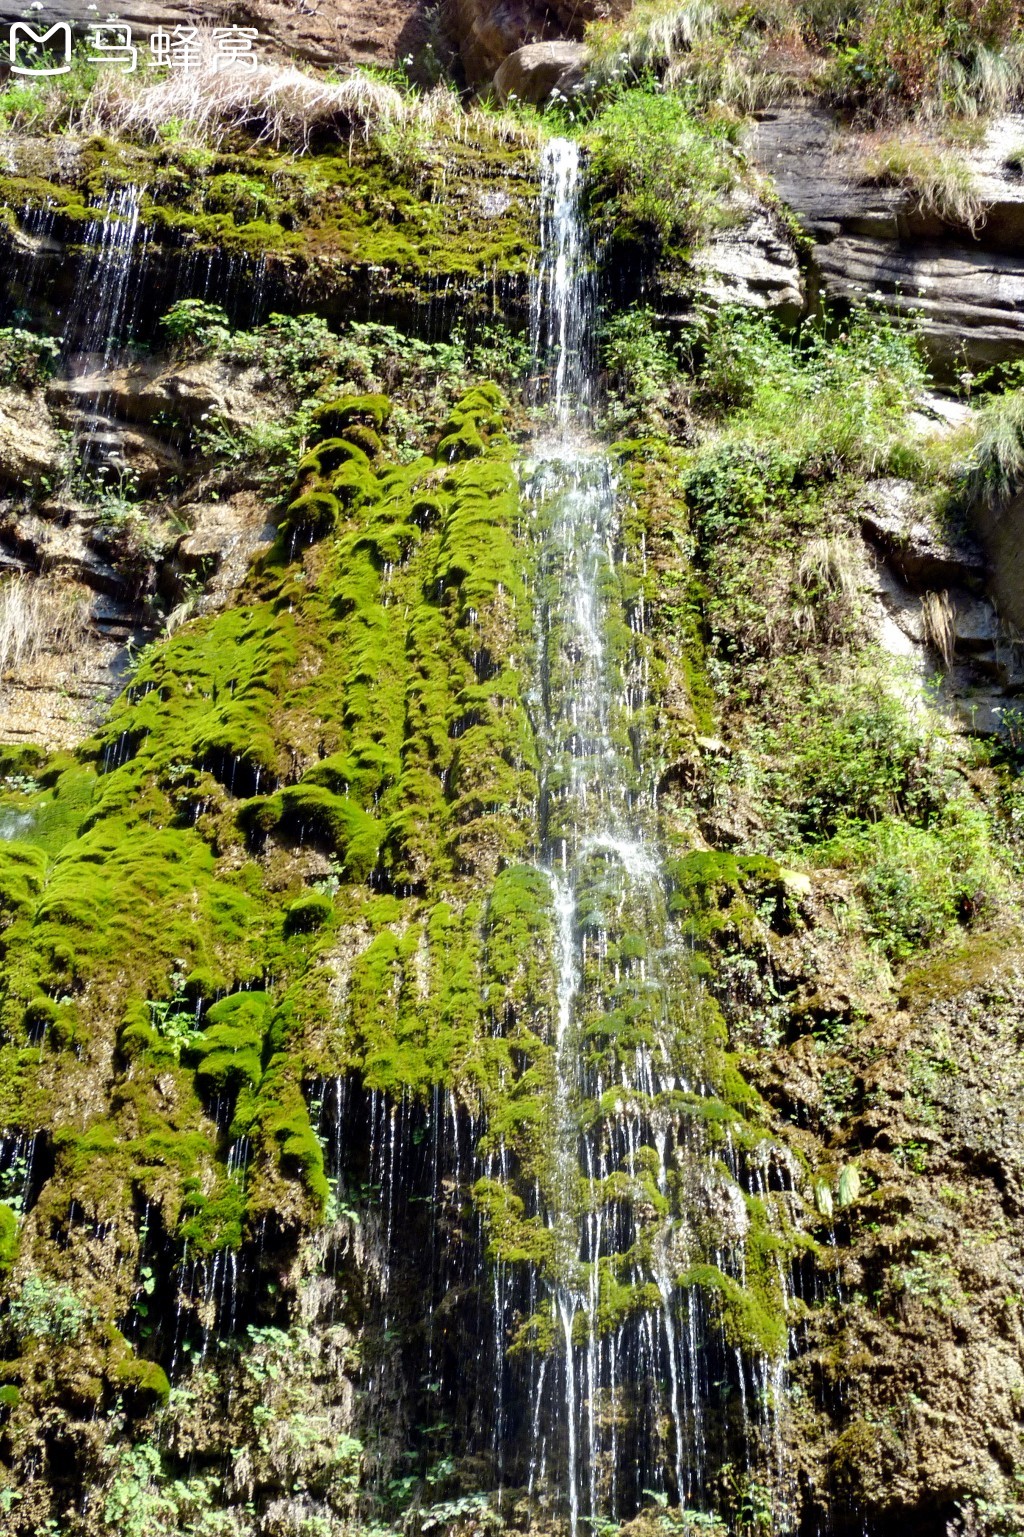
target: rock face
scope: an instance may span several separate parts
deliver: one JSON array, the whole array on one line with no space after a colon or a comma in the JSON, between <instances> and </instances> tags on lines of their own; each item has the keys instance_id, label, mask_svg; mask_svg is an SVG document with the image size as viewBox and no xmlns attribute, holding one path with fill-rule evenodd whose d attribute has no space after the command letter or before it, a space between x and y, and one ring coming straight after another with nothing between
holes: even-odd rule
<instances>
[{"instance_id":1,"label":"rock face","mask_svg":"<svg viewBox=\"0 0 1024 1537\"><path fill-rule=\"evenodd\" d=\"M1018 633L1024 633L1024 496L1019 496L1006 506L993 508L982 502L972 512L974 525L987 553L991 567L993 592L1002 612Z\"/></svg>"},{"instance_id":2,"label":"rock face","mask_svg":"<svg viewBox=\"0 0 1024 1537\"><path fill-rule=\"evenodd\" d=\"M499 99L503 104L513 98L535 105L541 105L558 89L562 80L579 70L586 62L587 50L580 44L569 42L542 42L524 46L509 56L499 68L493 81Z\"/></svg>"},{"instance_id":3,"label":"rock face","mask_svg":"<svg viewBox=\"0 0 1024 1537\"><path fill-rule=\"evenodd\" d=\"M579 40L588 21L621 17L631 9L632 0L558 0L552 4L544 4L539 0L453 0L450 15L450 30L458 45L463 65L470 84L482 84L492 79L507 58L528 44L567 38Z\"/></svg>"},{"instance_id":4,"label":"rock face","mask_svg":"<svg viewBox=\"0 0 1024 1537\"><path fill-rule=\"evenodd\" d=\"M718 233L695 253L692 265L703 293L715 303L744 305L753 308L771 310L785 323L794 322L805 309L806 297L798 258L791 242L780 230L770 211L746 196L738 208L739 219L736 224Z\"/></svg>"},{"instance_id":5,"label":"rock face","mask_svg":"<svg viewBox=\"0 0 1024 1537\"><path fill-rule=\"evenodd\" d=\"M116 10L118 17L138 29L138 37L144 39L154 28L182 25L218 26L232 23L259 28L261 50L320 65L381 63L390 65L411 54L415 56L429 39L429 0L301 0L298 4L267 0L210 0L210 4L198 4L191 0L128 0ZM72 0L66 6L45 0L36 13L36 25L67 19L83 27L98 20L96 10L84 0Z\"/></svg>"},{"instance_id":6,"label":"rock face","mask_svg":"<svg viewBox=\"0 0 1024 1537\"><path fill-rule=\"evenodd\" d=\"M36 398L10 389L0 390L0 485L15 487L36 483L58 471L63 457L62 446L45 410Z\"/></svg>"},{"instance_id":7,"label":"rock face","mask_svg":"<svg viewBox=\"0 0 1024 1537\"><path fill-rule=\"evenodd\" d=\"M1016 254L1024 235L1024 181L1011 176L1004 164L1009 142L1024 135L1022 120L1004 119L995 124L969 164L987 212L973 236L918 208L915 198L902 189L868 185L858 170L854 153L838 135L834 117L824 110L793 106L764 115L752 139L751 152L756 163L773 178L780 197L793 209L812 242L810 263L823 294L831 299L876 299L898 313L921 315L924 338L937 364L950 376L967 364L975 368L1024 354L1024 271Z\"/></svg>"}]
</instances>

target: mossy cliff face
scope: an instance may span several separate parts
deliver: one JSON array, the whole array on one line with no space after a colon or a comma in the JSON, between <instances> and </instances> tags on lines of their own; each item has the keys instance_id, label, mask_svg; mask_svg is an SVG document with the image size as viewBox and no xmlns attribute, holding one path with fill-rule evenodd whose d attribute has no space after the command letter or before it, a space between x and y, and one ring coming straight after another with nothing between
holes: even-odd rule
<instances>
[{"instance_id":1,"label":"mossy cliff face","mask_svg":"<svg viewBox=\"0 0 1024 1537\"><path fill-rule=\"evenodd\" d=\"M557 569L545 564L545 509L528 519L519 486L525 418L483 377L431 421L391 356L395 400L318 380L293 412L282 495L249 443L214 441L183 472L218 495L244 476L277 530L232 598L182 620L142 653L92 738L68 755L6 750L0 814L0 1264L4 1278L0 1419L4 1531L314 1537L356 1531L564 1530L568 1426L559 1426L566 1359L628 1360L622 1397L587 1386L586 1412L619 1454L594 1468L594 1486L641 1533L1003 1533L1019 1530L1021 1360L1019 748L961 732L881 650L857 508L865 480L900 474L926 517L951 512L956 470L907 423L924 379L909 342L865 315L790 340L751 315L695 313L680 333L641 308L610 318L603 341L619 497L601 566L612 741L628 795L645 800L665 879L643 897L596 851L580 873L583 1094L568 1127L596 1164L561 1166L554 890L538 863L538 824L570 837L556 774L541 782L538 615L565 600ZM212 158L194 180L181 156L101 146L10 173L17 207L54 205L62 243L118 178L140 176L142 223L187 288L179 243L245 258L269 252L287 308L346 314L386 274L405 319L426 323L432 293L495 302L491 263L522 279L535 233L522 203L495 215L510 246L488 244L486 199L527 170L501 143L461 160L455 207L484 211L461 226L427 184L357 143L337 156ZM680 1508L679 1425L700 1400L703 1509ZM667 1319L685 1322L693 1374L676 1384L659 1349ZM593 1301L568 1331L557 1306L559 1285ZM656 1047L673 1086L633 1081ZM684 288L682 224L661 247ZM607 1221L598 1255L581 1261L577 1235ZM41 277L32 304L57 309L62 281ZM31 260L14 275L16 301L43 270ZM557 1422L533 1459L543 1417Z\"/></svg>"},{"instance_id":2,"label":"mossy cliff face","mask_svg":"<svg viewBox=\"0 0 1024 1537\"><path fill-rule=\"evenodd\" d=\"M148 294L139 321L197 283L199 266L217 274L218 296L247 320L297 292L334 318L348 318L355 308L370 308L386 319L439 308L451 324L460 311L489 312L500 286L503 305L523 304L534 241L534 152L527 137L509 142L483 125L460 137L449 126L396 128L367 141L346 138L316 154L299 155L267 149L232 154L195 147L149 149L100 138L69 140L56 151L45 141L25 139L14 145L0 183L4 212L0 231L14 277L8 299L16 306L42 281L70 298L76 278L92 259L97 220L132 221L123 200L126 189L136 188L139 254L131 279Z\"/></svg>"},{"instance_id":3,"label":"mossy cliff face","mask_svg":"<svg viewBox=\"0 0 1024 1537\"><path fill-rule=\"evenodd\" d=\"M486 386L463 399L433 455L396 469L376 451L387 402L354 398L330 408L329 437L301 462L277 550L262 563L237 609L185 628L143 661L105 728L74 760L55 761L12 799L22 837L4 843L5 1091L8 1209L22 1218L5 1230L5 1259L27 1322L9 1334L7 1448L20 1462L35 1441L47 1458L40 1392L79 1448L55 1489L23 1489L16 1516L31 1530L50 1497L62 1502L86 1473L89 1437L72 1427L99 1412L146 1417L168 1392L158 1358L171 1369L243 1324L256 1328L289 1318L290 1276L333 1200L309 1106L315 1082L355 1070L368 1089L418 1095L441 1083L469 1096L489 1071L479 1023L484 937L507 923L499 879L493 916L484 921L497 869L523 849L535 786L520 672L528 615L515 539L519 499L497 390ZM310 524L306 511L313 496L330 508L331 536Z\"/></svg>"}]
</instances>

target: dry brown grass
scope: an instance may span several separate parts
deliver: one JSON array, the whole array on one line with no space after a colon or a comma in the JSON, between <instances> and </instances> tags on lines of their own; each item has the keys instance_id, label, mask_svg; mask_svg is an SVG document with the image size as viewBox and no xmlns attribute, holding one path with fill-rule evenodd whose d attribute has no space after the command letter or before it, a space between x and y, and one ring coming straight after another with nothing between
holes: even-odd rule
<instances>
[{"instance_id":1,"label":"dry brown grass","mask_svg":"<svg viewBox=\"0 0 1024 1537\"><path fill-rule=\"evenodd\" d=\"M200 67L177 71L151 84L142 78L106 71L82 104L71 127L86 133L110 133L152 142L167 138L216 147L232 134L243 129L257 141L304 152L316 136L369 137L382 132L414 133L459 139L482 133L505 142L523 142L536 133L511 113L464 111L456 93L440 85L424 95L404 91L388 81L358 68L339 79L324 77L292 66L263 63L218 68L213 43L208 38Z\"/></svg>"},{"instance_id":2,"label":"dry brown grass","mask_svg":"<svg viewBox=\"0 0 1024 1537\"><path fill-rule=\"evenodd\" d=\"M986 209L970 167L959 150L930 142L924 138L905 135L864 141L862 172L864 179L877 185L900 187L912 195L922 212L934 215L948 223L965 227L973 233L984 223Z\"/></svg>"},{"instance_id":3,"label":"dry brown grass","mask_svg":"<svg viewBox=\"0 0 1024 1537\"><path fill-rule=\"evenodd\" d=\"M946 668L952 667L955 643L955 625L956 611L948 591L926 593L922 601L922 622L925 642L939 653Z\"/></svg>"},{"instance_id":4,"label":"dry brown grass","mask_svg":"<svg viewBox=\"0 0 1024 1537\"><path fill-rule=\"evenodd\" d=\"M88 622L90 599L85 590L54 577L17 575L0 584L0 676L29 667L44 653L73 657L80 647Z\"/></svg>"}]
</instances>

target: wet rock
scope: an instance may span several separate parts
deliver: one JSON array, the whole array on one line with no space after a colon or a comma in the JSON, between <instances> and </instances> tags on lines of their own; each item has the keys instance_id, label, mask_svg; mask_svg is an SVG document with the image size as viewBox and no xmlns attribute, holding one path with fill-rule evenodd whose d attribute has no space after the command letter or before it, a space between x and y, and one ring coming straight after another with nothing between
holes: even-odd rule
<instances>
[{"instance_id":1,"label":"wet rock","mask_svg":"<svg viewBox=\"0 0 1024 1537\"><path fill-rule=\"evenodd\" d=\"M27 485L35 485L46 478L55 476L63 465L64 449L43 403L35 396L11 389L1 389L0 394L0 484L18 488Z\"/></svg>"},{"instance_id":2,"label":"wet rock","mask_svg":"<svg viewBox=\"0 0 1024 1537\"><path fill-rule=\"evenodd\" d=\"M175 551L175 563L182 572L200 577L207 586L200 604L202 611L208 611L223 606L240 586L256 551L272 542L275 532L262 502L250 493L240 492L223 502L185 504L178 509L178 516L190 525L190 532L180 540Z\"/></svg>"},{"instance_id":3,"label":"wet rock","mask_svg":"<svg viewBox=\"0 0 1024 1537\"><path fill-rule=\"evenodd\" d=\"M494 84L499 100L504 103L512 99L538 106L546 102L567 75L574 74L584 66L588 55L584 45L571 42L541 42L522 47L506 59L495 75Z\"/></svg>"},{"instance_id":4,"label":"wet rock","mask_svg":"<svg viewBox=\"0 0 1024 1537\"><path fill-rule=\"evenodd\" d=\"M89 471L113 486L126 477L140 493L151 493L169 480L180 476L184 468L182 456L174 447L153 434L137 427L128 427L109 418L82 416L71 420L77 422L76 440L83 462Z\"/></svg>"},{"instance_id":5,"label":"wet rock","mask_svg":"<svg viewBox=\"0 0 1024 1537\"><path fill-rule=\"evenodd\" d=\"M130 423L153 424L157 418L191 427L213 417L235 431L270 413L275 403L265 376L259 369L242 369L218 359L176 363L151 358L128 367L103 370L96 359L80 358L73 360L78 371L70 378L54 382L47 393L52 404L65 412L88 411L101 403L103 410Z\"/></svg>"}]
</instances>

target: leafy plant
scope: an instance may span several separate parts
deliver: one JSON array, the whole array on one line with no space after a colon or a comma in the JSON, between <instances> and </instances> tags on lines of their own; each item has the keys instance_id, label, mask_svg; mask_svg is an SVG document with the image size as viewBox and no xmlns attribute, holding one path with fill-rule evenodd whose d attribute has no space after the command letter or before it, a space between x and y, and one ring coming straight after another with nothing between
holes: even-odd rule
<instances>
[{"instance_id":1,"label":"leafy plant","mask_svg":"<svg viewBox=\"0 0 1024 1537\"><path fill-rule=\"evenodd\" d=\"M60 1344L69 1344L79 1337L90 1317L90 1309L68 1286L32 1273L24 1279L20 1290L10 1301L6 1325L21 1348L33 1341L49 1341Z\"/></svg>"},{"instance_id":2,"label":"leafy plant","mask_svg":"<svg viewBox=\"0 0 1024 1537\"><path fill-rule=\"evenodd\" d=\"M56 339L39 335L19 327L0 328L0 385L14 386L32 390L52 378L56 371L60 353L60 344Z\"/></svg>"},{"instance_id":3,"label":"leafy plant","mask_svg":"<svg viewBox=\"0 0 1024 1537\"><path fill-rule=\"evenodd\" d=\"M736 179L735 162L726 129L710 127L691 113L679 97L652 88L625 91L608 102L590 124L586 137L592 155L592 175L597 203L616 224L649 236L665 247L686 246L702 231L719 220L723 197Z\"/></svg>"}]
</instances>

